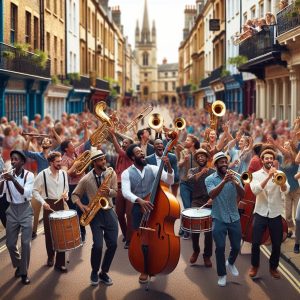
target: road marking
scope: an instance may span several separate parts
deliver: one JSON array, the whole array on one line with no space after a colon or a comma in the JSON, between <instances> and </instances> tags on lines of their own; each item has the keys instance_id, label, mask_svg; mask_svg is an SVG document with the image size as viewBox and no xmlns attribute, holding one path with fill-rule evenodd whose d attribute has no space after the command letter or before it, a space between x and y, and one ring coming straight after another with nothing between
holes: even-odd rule
<instances>
[{"instance_id":1,"label":"road marking","mask_svg":"<svg viewBox=\"0 0 300 300\"><path fill-rule=\"evenodd\" d=\"M296 290L299 294L300 292L300 281L296 279L294 275L280 262L279 261L279 266L278 268L279 270L282 274L291 284ZM261 251L262 249L263 254L269 258L270 258L271 253L267 247L265 246L261 246Z\"/></svg>"},{"instance_id":2,"label":"road marking","mask_svg":"<svg viewBox=\"0 0 300 300\"><path fill-rule=\"evenodd\" d=\"M0 253L5 252L3 251L7 250L6 244L4 244L4 245L0 247ZM44 231L43 227L40 227L39 229L38 227L37 234L41 233L45 232Z\"/></svg>"}]
</instances>

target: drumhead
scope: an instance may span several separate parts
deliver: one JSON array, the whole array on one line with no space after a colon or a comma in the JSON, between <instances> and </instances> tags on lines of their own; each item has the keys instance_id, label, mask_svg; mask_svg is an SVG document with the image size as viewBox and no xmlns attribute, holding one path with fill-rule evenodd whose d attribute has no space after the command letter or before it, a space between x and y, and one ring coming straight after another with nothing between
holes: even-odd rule
<instances>
[{"instance_id":1,"label":"drumhead","mask_svg":"<svg viewBox=\"0 0 300 300\"><path fill-rule=\"evenodd\" d=\"M77 215L77 212L74 210L61 210L54 212L49 215L49 218L58 219L65 219L70 218Z\"/></svg>"},{"instance_id":2,"label":"drumhead","mask_svg":"<svg viewBox=\"0 0 300 300\"><path fill-rule=\"evenodd\" d=\"M189 208L182 211L182 215L183 215L190 218L199 218L206 217L211 215L211 210L206 208L198 209L200 208Z\"/></svg>"}]
</instances>

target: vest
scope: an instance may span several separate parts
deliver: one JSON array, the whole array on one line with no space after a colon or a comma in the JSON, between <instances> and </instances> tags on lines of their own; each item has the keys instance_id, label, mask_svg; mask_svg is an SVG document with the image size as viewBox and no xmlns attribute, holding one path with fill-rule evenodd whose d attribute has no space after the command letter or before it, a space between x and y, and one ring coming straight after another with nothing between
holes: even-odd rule
<instances>
[{"instance_id":1,"label":"vest","mask_svg":"<svg viewBox=\"0 0 300 300\"><path fill-rule=\"evenodd\" d=\"M131 185L131 192L137 196L138 197L144 199L151 191L153 183L154 183L155 177L152 170L150 166L146 165L144 168L145 173L143 179L136 169L132 165L129 169L129 177Z\"/></svg>"}]
</instances>

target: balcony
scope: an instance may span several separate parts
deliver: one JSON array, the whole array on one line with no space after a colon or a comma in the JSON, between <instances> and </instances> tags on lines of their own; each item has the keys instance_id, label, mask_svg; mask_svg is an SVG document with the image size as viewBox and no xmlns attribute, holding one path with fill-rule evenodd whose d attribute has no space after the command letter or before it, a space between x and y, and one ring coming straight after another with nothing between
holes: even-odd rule
<instances>
[{"instance_id":1,"label":"balcony","mask_svg":"<svg viewBox=\"0 0 300 300\"><path fill-rule=\"evenodd\" d=\"M286 62L281 60L281 53L286 50L286 46L280 45L276 40L276 25L270 25L268 26L264 26L262 30L256 33L242 42L239 47L239 54L248 58L248 62L238 67L240 72L249 72L253 74L260 79L264 79L265 75L265 67L271 65L281 65L286 66Z\"/></svg>"},{"instance_id":2,"label":"balcony","mask_svg":"<svg viewBox=\"0 0 300 300\"><path fill-rule=\"evenodd\" d=\"M90 91L90 78L86 76L80 76L80 80L74 80L73 79L72 84L74 88L74 90L83 90Z\"/></svg>"},{"instance_id":3,"label":"balcony","mask_svg":"<svg viewBox=\"0 0 300 300\"><path fill-rule=\"evenodd\" d=\"M220 66L212 71L210 76L202 80L201 79L200 86L198 87L203 88L207 87L209 86L211 82L218 80L221 77L223 66Z\"/></svg>"},{"instance_id":4,"label":"balcony","mask_svg":"<svg viewBox=\"0 0 300 300\"><path fill-rule=\"evenodd\" d=\"M15 47L0 42L0 72L12 72L20 75L20 77L26 75L26 77L30 77L35 78L42 77L50 80L50 60L48 59L44 68L39 65L38 60L38 56L33 53L25 51L24 53L20 53Z\"/></svg>"},{"instance_id":5,"label":"balcony","mask_svg":"<svg viewBox=\"0 0 300 300\"><path fill-rule=\"evenodd\" d=\"M188 93L191 92L191 84L186 84L188 85L184 85L182 88L182 92L184 93Z\"/></svg>"},{"instance_id":6,"label":"balcony","mask_svg":"<svg viewBox=\"0 0 300 300\"><path fill-rule=\"evenodd\" d=\"M107 91L111 90L109 88L109 82L104 80L102 80L98 78L97 77L96 82L95 88L99 89L100 90Z\"/></svg>"},{"instance_id":7,"label":"balcony","mask_svg":"<svg viewBox=\"0 0 300 300\"><path fill-rule=\"evenodd\" d=\"M277 23L278 37L283 34L300 26L300 15L299 11L296 10L294 2L277 13Z\"/></svg>"}]
</instances>

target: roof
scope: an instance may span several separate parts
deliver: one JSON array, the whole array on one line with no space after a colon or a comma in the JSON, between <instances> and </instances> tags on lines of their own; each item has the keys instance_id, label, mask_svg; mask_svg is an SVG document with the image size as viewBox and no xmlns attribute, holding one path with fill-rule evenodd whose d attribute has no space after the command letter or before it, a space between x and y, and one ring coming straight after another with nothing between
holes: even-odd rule
<instances>
[{"instance_id":1,"label":"roof","mask_svg":"<svg viewBox=\"0 0 300 300\"><path fill-rule=\"evenodd\" d=\"M158 72L171 71L178 71L178 63L170 63L168 64L164 64L158 65Z\"/></svg>"}]
</instances>

